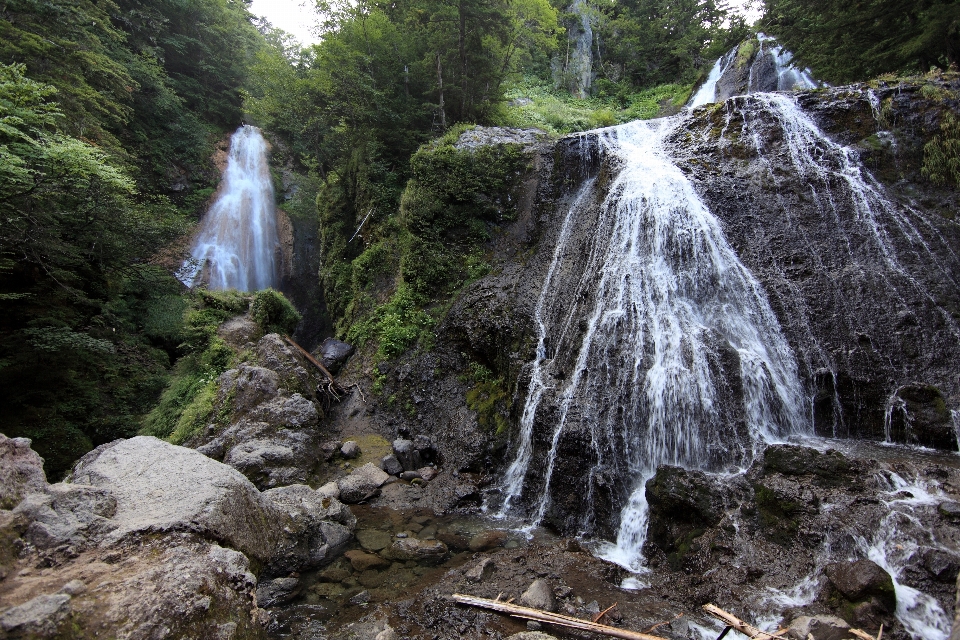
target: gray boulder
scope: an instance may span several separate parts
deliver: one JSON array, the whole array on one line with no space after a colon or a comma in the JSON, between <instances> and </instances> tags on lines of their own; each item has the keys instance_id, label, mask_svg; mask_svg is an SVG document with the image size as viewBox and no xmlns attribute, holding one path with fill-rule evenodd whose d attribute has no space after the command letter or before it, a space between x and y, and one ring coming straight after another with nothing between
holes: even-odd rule
<instances>
[{"instance_id":1,"label":"gray boulder","mask_svg":"<svg viewBox=\"0 0 960 640\"><path fill-rule=\"evenodd\" d=\"M30 440L25 438L8 438L0 433L0 509L12 509L26 496L32 493L43 492L46 486L46 480L43 468L43 459L30 448Z\"/></svg>"},{"instance_id":2,"label":"gray boulder","mask_svg":"<svg viewBox=\"0 0 960 640\"><path fill-rule=\"evenodd\" d=\"M391 479L389 475L372 463L368 463L356 469L348 476L339 480L338 484L340 491L340 500L349 504L355 504L373 495L380 487Z\"/></svg>"},{"instance_id":3,"label":"gray boulder","mask_svg":"<svg viewBox=\"0 0 960 640\"><path fill-rule=\"evenodd\" d=\"M287 577L261 582L256 588L257 606L264 608L269 608L288 603L296 597L299 591L300 584L298 578Z\"/></svg>"},{"instance_id":4,"label":"gray boulder","mask_svg":"<svg viewBox=\"0 0 960 640\"><path fill-rule=\"evenodd\" d=\"M340 449L340 455L346 459L353 459L358 457L362 453L357 442L351 440L344 443Z\"/></svg>"},{"instance_id":5,"label":"gray boulder","mask_svg":"<svg viewBox=\"0 0 960 640\"><path fill-rule=\"evenodd\" d=\"M412 440L401 438L397 438L392 444L394 454L396 458L400 463L405 471L413 471L422 467L424 463Z\"/></svg>"},{"instance_id":6,"label":"gray boulder","mask_svg":"<svg viewBox=\"0 0 960 640\"><path fill-rule=\"evenodd\" d=\"M403 467L397 459L395 455L391 454L383 457L381 461L381 468L387 473L393 476L399 476L403 471Z\"/></svg>"},{"instance_id":7,"label":"gray boulder","mask_svg":"<svg viewBox=\"0 0 960 640\"><path fill-rule=\"evenodd\" d=\"M270 400L277 396L280 382L279 376L272 369L242 363L238 368L225 371L218 379L218 392L217 401L220 406L231 400L233 410L239 414L244 414L262 403Z\"/></svg>"},{"instance_id":8,"label":"gray boulder","mask_svg":"<svg viewBox=\"0 0 960 640\"><path fill-rule=\"evenodd\" d=\"M355 349L352 345L332 338L326 338L320 346L320 362L333 374L337 374L350 356L354 353Z\"/></svg>"},{"instance_id":9,"label":"gray boulder","mask_svg":"<svg viewBox=\"0 0 960 640\"><path fill-rule=\"evenodd\" d=\"M75 484L56 484L50 486L46 492L29 495L14 511L14 515L22 515L29 524L24 534L25 539L39 549L52 549L66 545L76 552L95 545L108 534L118 528L117 522L112 519L117 509L117 501L112 492L107 489Z\"/></svg>"},{"instance_id":10,"label":"gray boulder","mask_svg":"<svg viewBox=\"0 0 960 640\"><path fill-rule=\"evenodd\" d=\"M224 542L262 563L271 559L281 537L284 520L276 510L244 476L234 469L214 461L193 450L173 445L149 436L139 436L100 446L83 457L75 467L72 481L111 491L116 500L116 511L112 518L117 527L109 536L116 540L133 533L180 531L196 533Z\"/></svg>"},{"instance_id":11,"label":"gray boulder","mask_svg":"<svg viewBox=\"0 0 960 640\"><path fill-rule=\"evenodd\" d=\"M4 633L4 637L52 637L58 634L71 612L70 601L72 596L65 594L41 595L23 604L9 608L0 615L0 628Z\"/></svg>"},{"instance_id":12,"label":"gray boulder","mask_svg":"<svg viewBox=\"0 0 960 640\"><path fill-rule=\"evenodd\" d=\"M520 602L526 606L547 611L555 611L556 607L556 602L552 586L545 580L541 578L534 581L520 597Z\"/></svg>"},{"instance_id":13,"label":"gray boulder","mask_svg":"<svg viewBox=\"0 0 960 640\"><path fill-rule=\"evenodd\" d=\"M356 519L347 507L334 498L324 496L305 485L292 485L266 491L261 495L289 518L278 543L273 559L267 568L268 575L284 575L295 571L316 569L338 556L353 537Z\"/></svg>"}]
</instances>

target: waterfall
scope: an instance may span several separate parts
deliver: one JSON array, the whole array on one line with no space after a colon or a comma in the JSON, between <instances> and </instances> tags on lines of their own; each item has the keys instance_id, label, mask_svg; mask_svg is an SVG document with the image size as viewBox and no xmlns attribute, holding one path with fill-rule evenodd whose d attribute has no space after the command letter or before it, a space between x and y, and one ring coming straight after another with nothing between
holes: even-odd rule
<instances>
[{"instance_id":1,"label":"waterfall","mask_svg":"<svg viewBox=\"0 0 960 640\"><path fill-rule=\"evenodd\" d=\"M730 61L734 57L727 54L717 59L707 78L693 97L692 97L687 106L692 109L697 107L716 102L716 85L728 66Z\"/></svg>"},{"instance_id":2,"label":"waterfall","mask_svg":"<svg viewBox=\"0 0 960 640\"><path fill-rule=\"evenodd\" d=\"M243 291L254 291L278 285L278 241L274 192L267 157L267 144L258 128L244 124L232 135L227 165L217 197L203 219L191 250L191 255L176 275L185 284L192 287L203 279L211 289L237 289Z\"/></svg>"},{"instance_id":3,"label":"waterfall","mask_svg":"<svg viewBox=\"0 0 960 640\"><path fill-rule=\"evenodd\" d=\"M633 569L640 569L646 528L645 483L663 463L716 471L735 471L747 466L766 443L808 429L795 360L760 284L736 257L720 226L678 167L669 159L664 140L682 120L675 118L649 122L636 122L597 132L603 153L619 169L597 211L591 204L597 186L588 182L568 210L536 310L538 348L520 424L520 448L504 479L502 511L511 510L521 495L535 505L530 517L536 526L548 511L561 440L566 432L587 432L597 469L611 469L616 482L626 487L616 542L603 552L608 558ZM543 465L530 468L534 455L534 426L542 413L548 413L552 433ZM555 273L569 270L566 260L587 256L573 291L556 282ZM593 471L584 504L589 505L605 479ZM592 223L594 213L598 216L584 248L573 226ZM542 476L540 490L530 489L530 474Z\"/></svg>"}]
</instances>

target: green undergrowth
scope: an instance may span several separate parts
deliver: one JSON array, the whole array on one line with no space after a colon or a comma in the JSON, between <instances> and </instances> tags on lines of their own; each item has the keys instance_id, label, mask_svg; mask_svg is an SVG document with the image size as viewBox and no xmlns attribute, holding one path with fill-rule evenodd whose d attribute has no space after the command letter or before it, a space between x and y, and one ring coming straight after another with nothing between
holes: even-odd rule
<instances>
[{"instance_id":1,"label":"green undergrowth","mask_svg":"<svg viewBox=\"0 0 960 640\"><path fill-rule=\"evenodd\" d=\"M577 98L562 90L555 90L539 81L527 81L511 87L506 94L508 101L500 110L500 125L516 127L536 127L556 135L560 135L620 124L639 119L649 119L674 113L688 100L693 85L666 84L639 91L610 82L600 80L597 84L597 95L586 99Z\"/></svg>"},{"instance_id":2,"label":"green undergrowth","mask_svg":"<svg viewBox=\"0 0 960 640\"><path fill-rule=\"evenodd\" d=\"M505 435L509 431L510 425L509 421L510 399L504 379L500 377L496 377L490 369L477 362L470 362L467 371L459 377L462 383L473 385L466 393L466 403L469 409L476 412L478 422L482 428L499 436Z\"/></svg>"},{"instance_id":3,"label":"green undergrowth","mask_svg":"<svg viewBox=\"0 0 960 640\"><path fill-rule=\"evenodd\" d=\"M219 374L237 365L245 356L217 335L217 326L232 317L249 312L263 333L273 332L290 333L299 320L299 315L282 294L272 289L266 289L252 295L234 290L218 291L197 290L189 299L181 320L180 333L183 339L180 348L185 352L175 365L170 383L161 395L159 403L144 419L141 434L165 438L176 444L181 444L199 433L212 418L221 423L229 420L229 412L213 416Z\"/></svg>"},{"instance_id":4,"label":"green undergrowth","mask_svg":"<svg viewBox=\"0 0 960 640\"><path fill-rule=\"evenodd\" d=\"M509 144L466 149L455 148L458 138L469 126L456 126L440 139L422 146L410 159L411 178L400 195L395 211L379 220L356 220L342 229L361 228L362 233L350 231L361 250L350 258L351 244L328 240L320 273L329 307L339 319L336 326L337 334L358 347L373 345L374 362L394 359L417 345L428 350L432 346L433 330L461 289L492 270L484 248L500 227L516 219L517 185L530 167L531 157L522 146ZM331 202L323 200L323 192L318 200L322 218L331 215Z\"/></svg>"}]
</instances>

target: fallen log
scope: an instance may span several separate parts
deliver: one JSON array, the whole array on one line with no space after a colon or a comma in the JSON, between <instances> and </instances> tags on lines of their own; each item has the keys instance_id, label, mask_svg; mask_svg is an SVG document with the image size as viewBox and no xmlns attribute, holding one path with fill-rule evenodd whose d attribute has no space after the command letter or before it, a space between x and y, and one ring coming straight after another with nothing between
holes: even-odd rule
<instances>
[{"instance_id":1,"label":"fallen log","mask_svg":"<svg viewBox=\"0 0 960 640\"><path fill-rule=\"evenodd\" d=\"M765 632L745 622L733 615L712 604L705 604L702 608L709 614L725 623L728 626L754 640L781 640L783 636L787 631L786 628L775 633Z\"/></svg>"},{"instance_id":2,"label":"fallen log","mask_svg":"<svg viewBox=\"0 0 960 640\"><path fill-rule=\"evenodd\" d=\"M583 630L626 640L666 640L660 636L655 636L592 622L578 618L517 605L498 600L494 600L461 594L453 594L452 599L460 603L503 612L518 618L537 621L561 627Z\"/></svg>"},{"instance_id":3,"label":"fallen log","mask_svg":"<svg viewBox=\"0 0 960 640\"><path fill-rule=\"evenodd\" d=\"M303 356L323 373L331 383L334 383L334 377L324 365L311 354L287 335L283 335L285 341L299 351Z\"/></svg>"}]
</instances>

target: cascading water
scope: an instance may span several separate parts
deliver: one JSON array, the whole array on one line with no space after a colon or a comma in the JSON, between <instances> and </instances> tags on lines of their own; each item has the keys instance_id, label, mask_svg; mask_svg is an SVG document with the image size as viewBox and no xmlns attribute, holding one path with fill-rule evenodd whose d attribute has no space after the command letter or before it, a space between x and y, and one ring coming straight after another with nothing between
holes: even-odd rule
<instances>
[{"instance_id":1,"label":"cascading water","mask_svg":"<svg viewBox=\"0 0 960 640\"><path fill-rule=\"evenodd\" d=\"M813 89L821 85L813 77L810 69L802 69L793 64L793 55L777 44L775 39L759 32L756 39L758 50L751 61L740 62L740 46L735 47L717 60L703 84L688 102L687 107L691 109L718 101L735 95L774 91L787 91ZM749 64L745 76L740 80L723 78L729 73L736 75L744 64ZM765 65L773 68L764 73L755 73L755 67ZM730 85L722 95L718 95L719 84Z\"/></svg>"},{"instance_id":2,"label":"cascading water","mask_svg":"<svg viewBox=\"0 0 960 640\"><path fill-rule=\"evenodd\" d=\"M663 139L682 121L675 118L651 122L637 122L598 132L603 153L621 167L600 206L595 232L591 234L585 268L573 292L557 286L553 278L566 260L582 251L572 230L580 218L589 218L593 183L586 184L567 214L536 310L538 348L522 416L519 452L504 478L502 511L510 509L522 494L535 505L531 520L537 525L547 512L560 441L566 430L587 430L598 468L609 468L628 492L620 514L616 543L602 551L609 559L639 571L646 528L645 483L662 463L716 471L737 469L749 464L765 443L808 429L794 358L760 285L741 263L723 235L722 229L678 167L669 160ZM531 496L528 478L534 453L534 424L544 411L550 412L553 432L538 495ZM592 493L603 481L592 472L585 504L592 504ZM572 360L569 377L557 369Z\"/></svg>"},{"instance_id":3,"label":"cascading water","mask_svg":"<svg viewBox=\"0 0 960 640\"><path fill-rule=\"evenodd\" d=\"M278 241L274 192L267 157L267 144L258 128L244 124L233 134L226 168L218 196L204 217L191 250L191 258L186 261L176 276L187 286L193 286L203 279L211 289L237 289L243 291L254 291L274 286L278 283Z\"/></svg>"}]
</instances>

